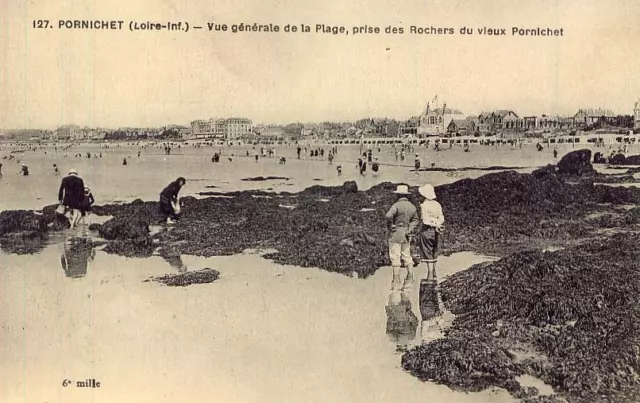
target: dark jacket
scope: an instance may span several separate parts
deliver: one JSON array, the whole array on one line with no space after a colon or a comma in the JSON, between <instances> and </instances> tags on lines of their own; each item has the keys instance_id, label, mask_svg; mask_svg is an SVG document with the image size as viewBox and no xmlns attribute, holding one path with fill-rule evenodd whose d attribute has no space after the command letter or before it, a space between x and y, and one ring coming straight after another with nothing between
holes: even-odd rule
<instances>
[{"instance_id":1,"label":"dark jacket","mask_svg":"<svg viewBox=\"0 0 640 403\"><path fill-rule=\"evenodd\" d=\"M70 175L62 179L62 180L58 196L58 200L62 200L62 204L71 208L79 209L84 199L84 183L81 177Z\"/></svg>"},{"instance_id":2,"label":"dark jacket","mask_svg":"<svg viewBox=\"0 0 640 403\"><path fill-rule=\"evenodd\" d=\"M83 201L81 204L81 210L86 211L91 211L91 206L94 204L95 200L91 192L87 195L84 195Z\"/></svg>"},{"instance_id":3,"label":"dark jacket","mask_svg":"<svg viewBox=\"0 0 640 403\"><path fill-rule=\"evenodd\" d=\"M166 201L173 202L177 201L177 197L179 192L181 188L177 181L173 181L175 182L171 182L168 186L164 188L160 194L161 201Z\"/></svg>"}]
</instances>

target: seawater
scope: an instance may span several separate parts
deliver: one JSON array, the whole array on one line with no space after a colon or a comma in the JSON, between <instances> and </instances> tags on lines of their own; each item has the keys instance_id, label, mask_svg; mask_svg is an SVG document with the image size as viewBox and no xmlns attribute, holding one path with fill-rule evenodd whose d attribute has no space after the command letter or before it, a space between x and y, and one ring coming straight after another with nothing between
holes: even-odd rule
<instances>
[{"instance_id":1,"label":"seawater","mask_svg":"<svg viewBox=\"0 0 640 403\"><path fill-rule=\"evenodd\" d=\"M10 209L39 209L46 205L55 204L61 179L71 168L75 168L93 192L97 204L132 201L137 198L145 200L157 200L160 191L170 182L181 176L188 179L187 185L181 192L181 196L194 195L206 191L229 191L254 189L296 192L312 185L339 185L348 180L356 180L360 189L366 189L378 183L386 181L420 184L427 182L437 185L468 177L474 178L488 173L483 171L412 173L414 154L407 152L405 161L396 161L395 154L389 145L383 145L380 153L374 148L374 155L379 157L382 166L378 176L374 176L369 166L365 176L359 174L356 164L360 151L359 146L338 146L338 155L331 165L326 159L312 158L308 154L298 161L294 147L276 147L277 157L253 159L253 148L188 147L174 148L169 156L160 148L143 149L139 158L136 146L112 145L107 150L97 145L85 145L62 151L50 149L11 154L11 148L0 145L0 160L3 164L3 176L0 180L0 211ZM513 149L507 145L497 146L474 146L468 154L458 147L437 152L431 149L415 148L421 157L422 167L434 166L448 168L493 166L497 165L526 167L525 172L554 161L551 150L537 152L532 144L520 149ZM279 176L291 179L259 182L247 182L240 179L257 176ZM224 153L219 163L211 163L211 155L220 149ZM29 165L30 176L19 175L21 163ZM93 155L102 152L103 158L86 158L87 151ZM54 176L53 163L60 167L61 176ZM283 165L278 163L279 156L286 156L287 162ZM338 176L335 168L342 165L342 176ZM13 160L1 159L10 155L16 156ZM77 153L83 154L83 158L74 158ZM128 156L128 165L121 164ZM568 152L571 146L564 146ZM245 157L248 150L251 157ZM326 152L330 146L324 146Z\"/></svg>"}]
</instances>

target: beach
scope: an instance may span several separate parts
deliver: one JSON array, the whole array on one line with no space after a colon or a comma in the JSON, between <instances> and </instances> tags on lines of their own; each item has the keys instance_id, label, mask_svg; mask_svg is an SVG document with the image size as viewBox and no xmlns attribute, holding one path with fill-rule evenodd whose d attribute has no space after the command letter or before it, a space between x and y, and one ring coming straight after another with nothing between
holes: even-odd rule
<instances>
[{"instance_id":1,"label":"beach","mask_svg":"<svg viewBox=\"0 0 640 403\"><path fill-rule=\"evenodd\" d=\"M554 161L551 150L496 148L418 152L444 171L414 173L410 160L398 163L390 149L377 154L383 165L379 176L361 176L354 165L360 149L343 147L331 166L325 159L295 159L295 147L277 151L288 157L286 165L277 164L277 158L246 158L246 150L224 150L221 162L211 163L212 149L181 148L166 156L161 149L146 148L138 159L136 146L112 148L103 151L103 158L61 158L62 171L72 164L92 187L97 200L92 228L54 230L50 206L41 213L24 213L19 224L2 238L2 325L7 338L1 354L17 364L3 370L2 401L35 400L42 396L57 396L66 401L84 401L88 390L61 387L64 380L95 379L113 392L92 397L95 401L129 400L138 395L149 401L354 401L386 401L402 394L404 401L513 402L527 383L521 370L477 384L460 387L443 377L433 384L402 357L422 344L420 319L403 334L390 332L386 314L392 276L385 250L386 232L383 216L393 200L394 183L407 182L415 195L417 185L433 182L448 219L438 271L441 281L478 263L492 262L530 248L563 249L607 235L601 231L633 232L638 220L630 211L640 198L634 183L627 187L597 186L583 178L564 176L543 167ZM60 158L39 150L23 154L33 173L25 178L4 174L3 217L10 217L17 208L40 210L55 203L60 177L53 176L50 165ZM157 193L176 176L186 176L188 185L181 194L184 218L171 229L157 223ZM210 268L220 274L207 283L174 288L157 282L154 278ZM414 317L421 318L418 283L408 293ZM555 389L533 377L540 400ZM557 396L574 397L555 384ZM345 166L343 176L336 176L335 165ZM425 277L424 267L418 266L415 278ZM485 171L491 165L516 168ZM259 177L280 177L274 180L242 180ZM597 167L608 175L621 171ZM455 291L447 288L448 299L455 299ZM123 167L122 159L130 155L130 163ZM100 152L100 148L88 148L82 152ZM219 193L209 198L203 192Z\"/></svg>"}]
</instances>

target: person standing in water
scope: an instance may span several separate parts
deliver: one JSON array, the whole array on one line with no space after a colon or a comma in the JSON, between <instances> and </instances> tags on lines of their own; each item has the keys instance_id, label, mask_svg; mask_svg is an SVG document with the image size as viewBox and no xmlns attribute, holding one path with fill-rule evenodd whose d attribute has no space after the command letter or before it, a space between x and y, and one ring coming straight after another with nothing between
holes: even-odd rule
<instances>
[{"instance_id":1,"label":"person standing in water","mask_svg":"<svg viewBox=\"0 0 640 403\"><path fill-rule=\"evenodd\" d=\"M379 168L378 157L375 157L373 162L372 165L371 169L372 169L373 176L377 176L378 174Z\"/></svg>"},{"instance_id":2,"label":"person standing in water","mask_svg":"<svg viewBox=\"0 0 640 403\"><path fill-rule=\"evenodd\" d=\"M437 260L439 243L439 235L443 230L445 220L441 205L437 202L434 188L431 184L427 184L419 188L419 193L424 199L420 206L422 226L417 239L420 253L421 263L426 263L427 276L420 283L420 306L423 322L423 331L428 333L429 326L428 321L439 315L440 309L436 286L437 288L436 264ZM425 332L422 339L426 339L426 334Z\"/></svg>"},{"instance_id":3,"label":"person standing in water","mask_svg":"<svg viewBox=\"0 0 640 403\"><path fill-rule=\"evenodd\" d=\"M421 166L421 161L418 153L415 154L414 165L416 174L418 174Z\"/></svg>"},{"instance_id":4,"label":"person standing in water","mask_svg":"<svg viewBox=\"0 0 640 403\"><path fill-rule=\"evenodd\" d=\"M24 176L29 176L29 170L28 165L24 164L22 164L21 167L21 174Z\"/></svg>"},{"instance_id":5,"label":"person standing in water","mask_svg":"<svg viewBox=\"0 0 640 403\"><path fill-rule=\"evenodd\" d=\"M91 207L94 204L95 200L93 196L89 187L84 187L84 197L82 202L80 206L80 212L81 218L86 225L85 218L88 217L90 221Z\"/></svg>"},{"instance_id":6,"label":"person standing in water","mask_svg":"<svg viewBox=\"0 0 640 403\"><path fill-rule=\"evenodd\" d=\"M54 171L54 175L57 176L59 176L60 175L59 168L57 165L58 164L53 164Z\"/></svg>"},{"instance_id":7,"label":"person standing in water","mask_svg":"<svg viewBox=\"0 0 640 403\"><path fill-rule=\"evenodd\" d=\"M62 179L58 195L59 203L65 207L65 209L69 211L71 228L75 227L80 217L79 210L81 209L81 205L84 199L84 190L85 188L83 180L78 175L77 171L74 169L70 169L68 175Z\"/></svg>"},{"instance_id":8,"label":"person standing in water","mask_svg":"<svg viewBox=\"0 0 640 403\"><path fill-rule=\"evenodd\" d=\"M164 188L160 194L159 208L161 213L166 219L167 224L173 224L179 217L179 212L180 210L178 202L178 194L183 186L187 183L185 177L179 177Z\"/></svg>"},{"instance_id":9,"label":"person standing in water","mask_svg":"<svg viewBox=\"0 0 640 403\"><path fill-rule=\"evenodd\" d=\"M410 193L407 185L398 185L396 191L392 192L397 196L397 201L394 203L386 214L387 224L390 231L389 244L389 257L392 265L393 275L392 286L399 288L401 283L400 271L403 264L407 269L407 274L402 286L403 290L408 291L413 283L413 271L412 273L413 261L410 248L412 235L414 230L418 225L420 221L416 207L409 201L408 197Z\"/></svg>"},{"instance_id":10,"label":"person standing in water","mask_svg":"<svg viewBox=\"0 0 640 403\"><path fill-rule=\"evenodd\" d=\"M2 168L3 164L1 162L0 164L0 178L4 177L3 176L2 172Z\"/></svg>"}]
</instances>

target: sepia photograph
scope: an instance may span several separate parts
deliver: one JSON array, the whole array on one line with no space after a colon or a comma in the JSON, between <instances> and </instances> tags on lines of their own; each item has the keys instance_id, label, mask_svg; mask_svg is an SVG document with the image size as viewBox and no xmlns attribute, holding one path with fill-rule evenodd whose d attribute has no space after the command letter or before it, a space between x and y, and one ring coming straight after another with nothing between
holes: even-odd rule
<instances>
[{"instance_id":1,"label":"sepia photograph","mask_svg":"<svg viewBox=\"0 0 640 403\"><path fill-rule=\"evenodd\" d=\"M272 403L449 403L640 403L640 3L636 0L549 0L265 1L141 0L108 2L91 0L0 0L0 403L171 402Z\"/></svg>"}]
</instances>

